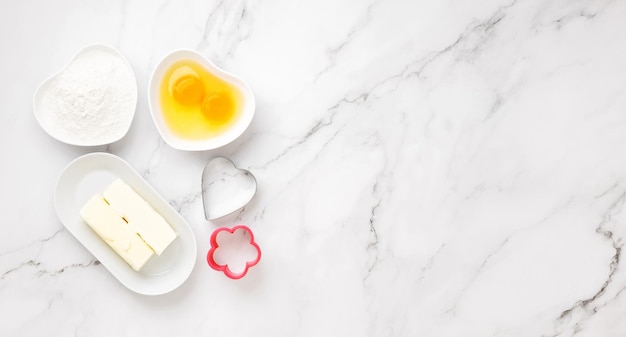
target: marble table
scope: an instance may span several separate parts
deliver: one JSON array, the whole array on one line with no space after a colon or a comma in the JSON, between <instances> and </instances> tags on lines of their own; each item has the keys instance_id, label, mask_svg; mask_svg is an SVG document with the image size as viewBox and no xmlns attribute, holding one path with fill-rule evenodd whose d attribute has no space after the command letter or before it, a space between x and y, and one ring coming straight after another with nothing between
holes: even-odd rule
<instances>
[{"instance_id":1,"label":"marble table","mask_svg":"<svg viewBox=\"0 0 626 337\"><path fill-rule=\"evenodd\" d=\"M463 1L117 1L3 1L0 5L1 84L0 97L1 172L0 179L0 336L594 336L626 336L626 260L622 256L626 227L626 1L591 1L489 0L478 3ZM64 227L55 214L52 196L59 173L71 161L85 153L110 152L128 161L191 226L197 239L197 261L188 279L177 289L161 296L144 296L125 289ZM257 98L256 118L237 141L214 151L188 152L172 149L160 137L149 114L146 92L151 71L164 55L177 48L193 48L249 82ZM135 70L139 89L137 111L128 135L109 146L87 148L65 145L45 134L32 115L32 95L40 82L66 65L79 48L96 42L118 47ZM199 177L209 158L226 156L258 177L259 192L252 203L234 217L212 222L204 220ZM231 280L206 265L210 234L219 226L232 226L240 222L252 228L263 251L262 261L241 280Z\"/></svg>"}]
</instances>

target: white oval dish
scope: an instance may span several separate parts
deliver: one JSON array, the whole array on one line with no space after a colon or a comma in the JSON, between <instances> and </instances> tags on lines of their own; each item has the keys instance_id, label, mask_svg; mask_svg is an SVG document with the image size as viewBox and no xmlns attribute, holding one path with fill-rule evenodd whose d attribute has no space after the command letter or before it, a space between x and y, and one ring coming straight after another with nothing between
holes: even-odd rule
<instances>
[{"instance_id":1,"label":"white oval dish","mask_svg":"<svg viewBox=\"0 0 626 337\"><path fill-rule=\"evenodd\" d=\"M197 248L194 233L186 221L124 160L112 154L96 152L84 155L72 161L62 172L57 182L54 198L56 213L63 224L73 236L87 248L115 278L130 290L145 295L157 295L169 292L177 288L188 278L195 264ZM172 227L179 235L160 256L153 256L140 272L136 272L103 241L81 218L79 212L82 207L93 194L100 193L112 182L118 178L122 179L152 206Z\"/></svg>"},{"instance_id":2,"label":"white oval dish","mask_svg":"<svg viewBox=\"0 0 626 337\"><path fill-rule=\"evenodd\" d=\"M253 118L255 110L255 98L249 86L242 80L236 76L219 68L208 59L196 51L184 49L180 49L173 52L164 57L155 68L150 79L148 91L148 102L153 120L161 136L167 144L176 149L190 151L199 151L210 150L218 148L228 144L238 138L249 126ZM241 114L235 124L221 134L214 137L199 140L181 138L170 130L166 124L161 111L159 100L159 84L168 68L174 63L183 59L187 59L195 61L202 65L206 69L221 79L232 84L241 91L243 98Z\"/></svg>"},{"instance_id":3,"label":"white oval dish","mask_svg":"<svg viewBox=\"0 0 626 337\"><path fill-rule=\"evenodd\" d=\"M62 70L42 82L35 92L33 99L33 111L37 121L44 131L54 138L64 143L79 146L96 146L109 144L119 140L125 136L131 125L135 113L137 102L137 82L131 66L124 56L115 48L105 45L89 45L80 50ZM45 96L55 81L83 56L91 53L97 53L106 57L113 56L108 61L115 62L119 60L123 64L122 69L127 70L119 74L112 74L108 76L115 76L114 83L124 80L124 85L131 88L127 100L126 109L115 110L120 116L114 125L107 120L103 121L93 133L80 134L82 121L78 120L62 124L55 119L55 113L44 107ZM111 88L103 88L110 91L106 94L110 94ZM71 102L75 104L83 104L80 102ZM118 96L116 101L120 101Z\"/></svg>"}]
</instances>

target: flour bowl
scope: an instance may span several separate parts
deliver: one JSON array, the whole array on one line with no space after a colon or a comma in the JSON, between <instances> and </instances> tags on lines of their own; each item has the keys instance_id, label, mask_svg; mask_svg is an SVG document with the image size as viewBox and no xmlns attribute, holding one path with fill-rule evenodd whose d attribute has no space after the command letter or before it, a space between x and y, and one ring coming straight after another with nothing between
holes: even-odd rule
<instances>
[{"instance_id":1,"label":"flour bowl","mask_svg":"<svg viewBox=\"0 0 626 337\"><path fill-rule=\"evenodd\" d=\"M193 50L176 50L163 58L153 71L148 88L148 101L153 120L161 136L168 145L179 150L194 151L212 150L228 144L241 136L251 123L255 110L255 99L251 89L243 80L219 68L204 56Z\"/></svg>"},{"instance_id":2,"label":"flour bowl","mask_svg":"<svg viewBox=\"0 0 626 337\"><path fill-rule=\"evenodd\" d=\"M42 83L35 92L33 99L33 110L35 117L42 129L55 139L68 144L79 146L95 146L109 144L119 140L128 132L133 119L137 103L137 86L135 76L129 63L119 51L107 45L91 45L80 50L65 68Z\"/></svg>"}]
</instances>

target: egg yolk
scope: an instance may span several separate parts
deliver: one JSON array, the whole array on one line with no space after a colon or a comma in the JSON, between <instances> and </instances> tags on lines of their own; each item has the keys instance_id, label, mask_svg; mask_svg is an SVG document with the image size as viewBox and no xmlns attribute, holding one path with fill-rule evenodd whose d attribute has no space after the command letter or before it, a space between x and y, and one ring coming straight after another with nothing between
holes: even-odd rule
<instances>
[{"instance_id":1,"label":"egg yolk","mask_svg":"<svg viewBox=\"0 0 626 337\"><path fill-rule=\"evenodd\" d=\"M218 93L213 93L205 96L202 102L202 110L205 115L210 119L218 121L223 121L229 117L228 112L233 110L232 101L225 96Z\"/></svg>"},{"instance_id":2,"label":"egg yolk","mask_svg":"<svg viewBox=\"0 0 626 337\"><path fill-rule=\"evenodd\" d=\"M210 72L200 64L191 60L183 60L173 64L166 70L160 86L160 103L165 123L171 131L180 137L190 139L205 139L221 134L235 123L240 114L242 97L243 95L238 88L216 76Z\"/></svg>"},{"instance_id":3,"label":"egg yolk","mask_svg":"<svg viewBox=\"0 0 626 337\"><path fill-rule=\"evenodd\" d=\"M169 82L169 89L170 93L175 100L185 105L197 104L203 100L204 92L204 88L199 75L193 69L188 66L183 66L175 70L170 77Z\"/></svg>"}]
</instances>

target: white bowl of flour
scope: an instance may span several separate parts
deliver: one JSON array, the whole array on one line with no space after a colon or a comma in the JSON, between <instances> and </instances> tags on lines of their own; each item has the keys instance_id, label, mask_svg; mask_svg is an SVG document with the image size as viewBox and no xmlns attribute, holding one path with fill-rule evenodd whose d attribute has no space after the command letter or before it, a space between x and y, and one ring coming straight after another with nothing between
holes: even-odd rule
<instances>
[{"instance_id":1,"label":"white bowl of flour","mask_svg":"<svg viewBox=\"0 0 626 337\"><path fill-rule=\"evenodd\" d=\"M33 101L33 110L38 123L50 136L64 143L80 146L95 146L109 144L119 140L128 132L135 113L137 102L137 83L131 66L119 51L106 45L91 45L82 49L62 71L46 80L41 84L35 93Z\"/></svg>"}]
</instances>

